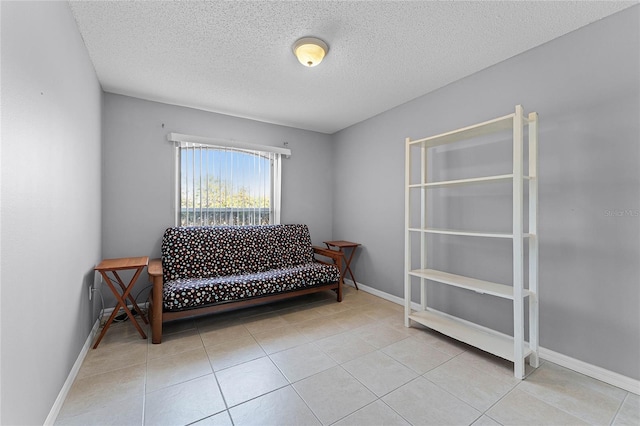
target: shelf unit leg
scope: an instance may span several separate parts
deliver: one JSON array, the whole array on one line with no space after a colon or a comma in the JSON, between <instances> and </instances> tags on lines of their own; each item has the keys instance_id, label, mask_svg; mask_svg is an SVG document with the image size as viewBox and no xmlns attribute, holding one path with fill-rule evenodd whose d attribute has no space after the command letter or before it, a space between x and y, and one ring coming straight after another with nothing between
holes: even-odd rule
<instances>
[{"instance_id":1,"label":"shelf unit leg","mask_svg":"<svg viewBox=\"0 0 640 426\"><path fill-rule=\"evenodd\" d=\"M539 243L537 223L538 209L538 183L537 166L538 146L537 142L538 126L538 117L537 113L533 112L528 115L529 124L528 127L529 168L528 172L530 177L529 184L529 231L530 235L529 242L529 289L530 293L529 302L529 344L532 352L529 358L529 364L536 369L539 365L539 324L538 269Z\"/></svg>"},{"instance_id":2,"label":"shelf unit leg","mask_svg":"<svg viewBox=\"0 0 640 426\"><path fill-rule=\"evenodd\" d=\"M410 279L408 275L409 274L405 274L405 294L406 294L410 295L407 297L405 297L405 313L404 317L405 327L410 327L410 321L409 316L411 313L411 297L410 299L411 290Z\"/></svg>"},{"instance_id":3,"label":"shelf unit leg","mask_svg":"<svg viewBox=\"0 0 640 426\"><path fill-rule=\"evenodd\" d=\"M523 243L524 245L523 232L523 143L524 136L523 131L524 119L522 106L518 105L515 111L513 126L513 192L512 196L513 206L513 290L514 297L513 302L514 326L514 375L521 380L524 376L524 320L523 297L524 274L523 270L524 262Z\"/></svg>"},{"instance_id":4,"label":"shelf unit leg","mask_svg":"<svg viewBox=\"0 0 640 426\"><path fill-rule=\"evenodd\" d=\"M529 341L529 345L532 352L529 357L529 363L532 367L537 368L539 367L539 358L538 354L539 350L538 343L538 319L539 311L537 294L531 294L529 298L529 334L530 332Z\"/></svg>"},{"instance_id":5,"label":"shelf unit leg","mask_svg":"<svg viewBox=\"0 0 640 426\"><path fill-rule=\"evenodd\" d=\"M410 238L410 234L408 230L410 226L410 193L409 188L411 172L410 152L411 148L410 143L410 138L406 138L405 145L405 219L405 263L404 286L405 316L404 317L405 327L410 327L410 321L409 316L411 313L411 279L409 275L409 272L411 268L411 252L410 248L411 244Z\"/></svg>"},{"instance_id":6,"label":"shelf unit leg","mask_svg":"<svg viewBox=\"0 0 640 426\"><path fill-rule=\"evenodd\" d=\"M427 191L425 187L421 187L421 229L425 229L427 226ZM421 150L421 184L427 184L428 174L427 170L428 160L427 155L428 151L426 147L422 145ZM421 269L427 269L427 237L425 233L422 233L420 241L421 249L421 254L420 265ZM420 298L421 310L424 311L427 309L427 301L426 280L421 278L420 283Z\"/></svg>"}]
</instances>

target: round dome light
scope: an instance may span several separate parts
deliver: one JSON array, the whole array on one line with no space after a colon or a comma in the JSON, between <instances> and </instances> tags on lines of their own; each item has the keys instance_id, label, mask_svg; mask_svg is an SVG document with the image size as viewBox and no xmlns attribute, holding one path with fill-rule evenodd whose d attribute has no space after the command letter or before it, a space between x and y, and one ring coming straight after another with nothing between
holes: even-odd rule
<instances>
[{"instance_id":1,"label":"round dome light","mask_svg":"<svg viewBox=\"0 0 640 426\"><path fill-rule=\"evenodd\" d=\"M326 43L319 39L311 37L306 37L298 40L293 46L293 52L301 64L302 64L308 67L312 67L318 65L323 59L328 51L328 47Z\"/></svg>"}]
</instances>

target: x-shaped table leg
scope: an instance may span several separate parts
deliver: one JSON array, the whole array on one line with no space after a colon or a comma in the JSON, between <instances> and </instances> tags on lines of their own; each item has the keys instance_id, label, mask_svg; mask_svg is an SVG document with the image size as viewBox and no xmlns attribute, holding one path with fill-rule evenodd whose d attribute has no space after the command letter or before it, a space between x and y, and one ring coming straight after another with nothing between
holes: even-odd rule
<instances>
[{"instance_id":1,"label":"x-shaped table leg","mask_svg":"<svg viewBox=\"0 0 640 426\"><path fill-rule=\"evenodd\" d=\"M128 292L127 288L115 269L113 273L115 277L123 292L122 295L123 301L126 301L127 296L124 295L126 291L128 296L128 298L131 302L133 306L137 313L139 313L141 317L145 324L148 324L148 321L144 314L140 308L137 304L135 299L130 293L130 289ZM136 280L137 276L132 279L129 285L132 289L133 285L132 285Z\"/></svg>"},{"instance_id":2,"label":"x-shaped table leg","mask_svg":"<svg viewBox=\"0 0 640 426\"><path fill-rule=\"evenodd\" d=\"M345 273L344 271L344 275L345 277L348 271L350 274L356 289L358 290L358 286L352 271L350 268L350 264L356 250L356 247L351 247L351 251L350 255L348 259L345 258L346 268Z\"/></svg>"},{"instance_id":3,"label":"x-shaped table leg","mask_svg":"<svg viewBox=\"0 0 640 426\"><path fill-rule=\"evenodd\" d=\"M112 271L119 285L123 291L121 295L105 271L101 270L100 273L112 291L118 302L116 306L108 319L93 348L96 349L119 311L119 308L122 307L127 315L131 320L142 337L146 340L147 336L142 329L127 306L126 301L127 299L132 300L134 308L141 314L141 316L146 324L147 321L133 298L130 294L134 284L137 280L144 266L138 267L133 277L126 287L116 271Z\"/></svg>"},{"instance_id":4,"label":"x-shaped table leg","mask_svg":"<svg viewBox=\"0 0 640 426\"><path fill-rule=\"evenodd\" d=\"M350 266L353 257L356 249L360 244L347 241L326 241L324 242L327 247L327 249L331 250L331 247L337 247L337 251L341 252L345 255L344 260L346 267L342 272L341 279L345 278L348 271L351 277L356 289L358 290L358 286L355 278ZM351 252L348 258L346 256L345 249L350 247Z\"/></svg>"}]
</instances>

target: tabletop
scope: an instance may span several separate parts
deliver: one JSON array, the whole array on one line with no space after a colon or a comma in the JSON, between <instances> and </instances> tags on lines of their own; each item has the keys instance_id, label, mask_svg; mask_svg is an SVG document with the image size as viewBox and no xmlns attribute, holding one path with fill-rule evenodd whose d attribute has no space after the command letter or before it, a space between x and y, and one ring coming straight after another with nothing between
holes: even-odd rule
<instances>
[{"instance_id":1,"label":"tabletop","mask_svg":"<svg viewBox=\"0 0 640 426\"><path fill-rule=\"evenodd\" d=\"M141 267L147 266L149 260L147 256L140 257L129 257L123 258L105 259L100 262L93 270L100 271L111 271L116 270L135 269Z\"/></svg>"},{"instance_id":2,"label":"tabletop","mask_svg":"<svg viewBox=\"0 0 640 426\"><path fill-rule=\"evenodd\" d=\"M334 241L325 241L324 243L331 246L342 248L355 247L361 245L358 243L352 242L344 240L338 240Z\"/></svg>"}]
</instances>

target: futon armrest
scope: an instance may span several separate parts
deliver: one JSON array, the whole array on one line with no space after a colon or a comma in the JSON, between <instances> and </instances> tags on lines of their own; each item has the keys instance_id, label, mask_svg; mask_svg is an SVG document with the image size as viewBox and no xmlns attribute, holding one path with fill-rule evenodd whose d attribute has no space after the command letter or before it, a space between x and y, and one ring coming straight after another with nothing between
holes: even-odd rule
<instances>
[{"instance_id":1,"label":"futon armrest","mask_svg":"<svg viewBox=\"0 0 640 426\"><path fill-rule=\"evenodd\" d=\"M151 259L148 264L147 270L150 277L150 280L154 280L155 277L162 277L163 273L162 267L162 263L161 259L155 258L157 259Z\"/></svg>"},{"instance_id":2,"label":"futon armrest","mask_svg":"<svg viewBox=\"0 0 640 426\"><path fill-rule=\"evenodd\" d=\"M162 260L156 258L149 261L147 268L149 279L153 284L150 296L150 306L149 313L152 331L152 343L157 344L161 343L162 333L163 295L163 279Z\"/></svg>"},{"instance_id":3,"label":"futon armrest","mask_svg":"<svg viewBox=\"0 0 640 426\"><path fill-rule=\"evenodd\" d=\"M316 246L312 246L314 253L314 255L318 255L332 259L334 265L338 268L339 274L338 302L342 301L342 289L344 273L343 268L343 260L344 256L343 252L320 247ZM331 263L316 259L317 262L329 265Z\"/></svg>"},{"instance_id":4,"label":"futon armrest","mask_svg":"<svg viewBox=\"0 0 640 426\"><path fill-rule=\"evenodd\" d=\"M314 254L317 254L323 256L328 257L332 259L337 263L344 257L344 253L334 250L323 248L317 246L313 246Z\"/></svg>"}]
</instances>

